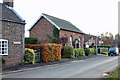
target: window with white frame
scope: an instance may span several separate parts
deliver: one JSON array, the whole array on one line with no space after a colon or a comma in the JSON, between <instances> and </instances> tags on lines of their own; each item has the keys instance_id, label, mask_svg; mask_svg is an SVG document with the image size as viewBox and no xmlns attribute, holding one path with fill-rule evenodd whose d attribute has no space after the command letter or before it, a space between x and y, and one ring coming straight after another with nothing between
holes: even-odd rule
<instances>
[{"instance_id":1,"label":"window with white frame","mask_svg":"<svg viewBox=\"0 0 120 80\"><path fill-rule=\"evenodd\" d=\"M72 36L70 36L70 44L72 47Z\"/></svg>"},{"instance_id":2,"label":"window with white frame","mask_svg":"<svg viewBox=\"0 0 120 80\"><path fill-rule=\"evenodd\" d=\"M2 39L0 39L0 55L8 55L8 40Z\"/></svg>"},{"instance_id":3,"label":"window with white frame","mask_svg":"<svg viewBox=\"0 0 120 80\"><path fill-rule=\"evenodd\" d=\"M79 49L81 46L81 38L79 36Z\"/></svg>"}]
</instances>

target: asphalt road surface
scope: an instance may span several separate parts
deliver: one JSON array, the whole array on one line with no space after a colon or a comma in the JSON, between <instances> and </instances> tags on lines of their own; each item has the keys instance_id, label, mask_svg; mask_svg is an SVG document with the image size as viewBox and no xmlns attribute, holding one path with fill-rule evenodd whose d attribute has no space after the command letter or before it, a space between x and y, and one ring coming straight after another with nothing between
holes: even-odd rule
<instances>
[{"instance_id":1,"label":"asphalt road surface","mask_svg":"<svg viewBox=\"0 0 120 80\"><path fill-rule=\"evenodd\" d=\"M106 71L110 71L114 69L118 64L119 60L118 62L118 59L120 56L119 57L117 56L108 56L102 55L95 58L92 58L84 60L73 61L68 64L64 64L55 66L54 67L42 68L35 70L27 71L16 73L11 74L3 75L3 78L99 78L103 77L104 72Z\"/></svg>"}]
</instances>

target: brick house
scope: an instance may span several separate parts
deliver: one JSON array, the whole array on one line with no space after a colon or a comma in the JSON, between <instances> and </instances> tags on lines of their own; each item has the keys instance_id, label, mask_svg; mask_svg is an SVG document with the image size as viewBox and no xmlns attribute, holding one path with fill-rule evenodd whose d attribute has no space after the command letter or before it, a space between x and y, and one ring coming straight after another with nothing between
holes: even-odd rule
<instances>
[{"instance_id":1,"label":"brick house","mask_svg":"<svg viewBox=\"0 0 120 80\"><path fill-rule=\"evenodd\" d=\"M84 46L86 46L86 45L90 47L93 46L95 46L96 44L96 36L88 34L85 34L84 37ZM103 45L102 44L102 42L100 38L98 36L97 39L97 45Z\"/></svg>"},{"instance_id":2,"label":"brick house","mask_svg":"<svg viewBox=\"0 0 120 80\"><path fill-rule=\"evenodd\" d=\"M8 67L15 65L18 65L22 61L24 57L23 58L24 54L24 36L25 30L24 32L25 24L25 20L23 20L20 16L13 8L13 2L7 2L3 1L3 3L0 3L0 24L1 22L0 27L0 55L1 55L5 58L6 62L5 64L7 68ZM12 0L7 0L10 1Z\"/></svg>"},{"instance_id":3,"label":"brick house","mask_svg":"<svg viewBox=\"0 0 120 80\"><path fill-rule=\"evenodd\" d=\"M52 16L42 13L42 14L38 20L37 20L29 30L30 34L30 37L34 37L38 39L38 41L42 42L46 42L51 43L51 41L46 35L48 34L52 36L53 34L53 29L55 28L59 30L59 33L60 37L64 37L63 36L68 38L68 40L66 44L66 45L70 45L75 47L76 48L83 48L84 40L84 33L75 26L70 22L67 21L62 19L57 18L53 16Z\"/></svg>"}]
</instances>

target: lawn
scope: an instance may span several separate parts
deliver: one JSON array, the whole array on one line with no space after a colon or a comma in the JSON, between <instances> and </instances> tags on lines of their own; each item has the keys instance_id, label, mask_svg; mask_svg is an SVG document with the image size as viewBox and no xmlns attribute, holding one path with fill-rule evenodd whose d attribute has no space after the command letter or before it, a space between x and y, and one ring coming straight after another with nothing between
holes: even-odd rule
<instances>
[{"instance_id":1,"label":"lawn","mask_svg":"<svg viewBox=\"0 0 120 80\"><path fill-rule=\"evenodd\" d=\"M112 74L108 77L107 78L106 80L118 80L119 77L120 79L120 68L117 70Z\"/></svg>"},{"instance_id":2,"label":"lawn","mask_svg":"<svg viewBox=\"0 0 120 80\"><path fill-rule=\"evenodd\" d=\"M104 54L108 55L108 52L101 52Z\"/></svg>"}]
</instances>

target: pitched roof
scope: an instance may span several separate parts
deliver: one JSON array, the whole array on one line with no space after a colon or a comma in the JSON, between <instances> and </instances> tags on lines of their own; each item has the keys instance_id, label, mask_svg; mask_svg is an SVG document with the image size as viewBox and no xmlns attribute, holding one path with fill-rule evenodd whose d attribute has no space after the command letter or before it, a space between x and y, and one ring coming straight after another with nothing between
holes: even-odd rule
<instances>
[{"instance_id":1,"label":"pitched roof","mask_svg":"<svg viewBox=\"0 0 120 80\"><path fill-rule=\"evenodd\" d=\"M94 41L95 39L96 41L96 36L88 34L85 34L84 37L84 43L88 42L92 37ZM97 38L98 40L102 40L98 37Z\"/></svg>"},{"instance_id":2,"label":"pitched roof","mask_svg":"<svg viewBox=\"0 0 120 80\"><path fill-rule=\"evenodd\" d=\"M42 17L46 18L49 22L53 24L56 28L70 31L81 33L84 33L80 30L70 22L65 20L54 17L46 14L42 13L41 17L38 19L29 30L31 30L32 27L34 27L34 26L41 18Z\"/></svg>"},{"instance_id":3,"label":"pitched roof","mask_svg":"<svg viewBox=\"0 0 120 80\"><path fill-rule=\"evenodd\" d=\"M0 9L2 9L2 12L0 12L0 19L7 21L9 21L19 23L25 24L25 20L23 19L22 18L13 8L6 5L3 5L1 2L0 5Z\"/></svg>"}]
</instances>

